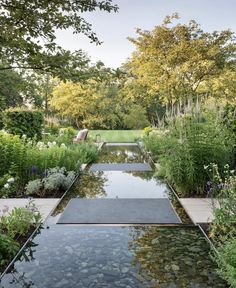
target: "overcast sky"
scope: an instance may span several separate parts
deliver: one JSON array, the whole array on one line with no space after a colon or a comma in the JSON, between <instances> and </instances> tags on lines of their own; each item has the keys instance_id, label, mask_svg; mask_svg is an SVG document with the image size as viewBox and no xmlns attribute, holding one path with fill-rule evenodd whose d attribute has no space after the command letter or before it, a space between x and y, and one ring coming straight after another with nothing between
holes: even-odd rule
<instances>
[{"instance_id":1,"label":"overcast sky","mask_svg":"<svg viewBox=\"0 0 236 288\"><path fill-rule=\"evenodd\" d=\"M187 22L192 19L200 23L203 29L208 31L221 30L229 28L236 33L236 19L235 15L236 7L236 0L113 0L119 7L119 13L92 12L88 14L84 14L86 20L93 24L93 29L97 34L100 40L104 42L100 47L95 44L91 44L89 40L83 36L73 35L70 30L57 32L58 39L58 43L63 47L70 50L83 49L89 56L93 62L100 60L104 62L106 66L117 68L129 57L134 49L133 44L128 41L126 37L135 36L135 28L139 28L148 30L152 30L155 26L161 24L166 15L170 15L175 12L178 12L181 18L181 22Z\"/></svg>"}]
</instances>

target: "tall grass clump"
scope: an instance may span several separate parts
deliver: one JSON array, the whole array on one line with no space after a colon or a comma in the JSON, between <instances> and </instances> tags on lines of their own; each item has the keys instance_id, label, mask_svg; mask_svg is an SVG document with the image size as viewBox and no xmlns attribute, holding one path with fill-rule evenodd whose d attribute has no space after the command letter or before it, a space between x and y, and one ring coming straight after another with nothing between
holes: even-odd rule
<instances>
[{"instance_id":1,"label":"tall grass clump","mask_svg":"<svg viewBox=\"0 0 236 288\"><path fill-rule=\"evenodd\" d=\"M216 163L221 171L226 163L230 164L233 160L233 141L230 134L218 120L212 118L188 116L183 117L179 117L175 119L175 122L168 126L168 132L164 135L155 135L155 134L148 136L145 140L146 146L151 152L161 165L159 173L167 179L176 189L180 196L200 196L206 194L206 184L209 179L208 175L203 166L212 162Z\"/></svg>"}]
</instances>

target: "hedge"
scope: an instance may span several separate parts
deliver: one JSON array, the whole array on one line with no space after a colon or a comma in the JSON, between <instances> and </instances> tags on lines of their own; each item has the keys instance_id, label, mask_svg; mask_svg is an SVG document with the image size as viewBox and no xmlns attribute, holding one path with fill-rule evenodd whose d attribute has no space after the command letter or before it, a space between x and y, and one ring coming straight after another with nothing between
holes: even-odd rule
<instances>
[{"instance_id":1,"label":"hedge","mask_svg":"<svg viewBox=\"0 0 236 288\"><path fill-rule=\"evenodd\" d=\"M4 110L3 115L3 124L5 129L10 133L16 135L21 135L19 136L25 135L30 138L36 137L38 139L42 138L41 137L43 120L43 116L42 112L35 110L28 110L20 108L16 108L12 109Z\"/></svg>"}]
</instances>

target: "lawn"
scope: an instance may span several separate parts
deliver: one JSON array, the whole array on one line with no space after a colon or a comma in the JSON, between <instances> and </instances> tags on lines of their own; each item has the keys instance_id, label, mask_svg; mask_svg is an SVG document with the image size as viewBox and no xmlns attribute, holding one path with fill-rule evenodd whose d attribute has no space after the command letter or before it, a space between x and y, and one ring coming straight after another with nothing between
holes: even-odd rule
<instances>
[{"instance_id":1,"label":"lawn","mask_svg":"<svg viewBox=\"0 0 236 288\"><path fill-rule=\"evenodd\" d=\"M142 137L143 135L143 130L90 130L88 136L89 134L89 138L91 138L94 140L96 139L96 135L98 135L98 133L101 137L101 141L106 142L133 142L137 139Z\"/></svg>"}]
</instances>

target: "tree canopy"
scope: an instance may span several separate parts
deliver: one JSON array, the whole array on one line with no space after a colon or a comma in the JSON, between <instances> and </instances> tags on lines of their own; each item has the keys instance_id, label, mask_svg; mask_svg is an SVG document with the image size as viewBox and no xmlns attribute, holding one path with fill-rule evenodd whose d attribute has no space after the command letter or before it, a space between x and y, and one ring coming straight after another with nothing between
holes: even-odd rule
<instances>
[{"instance_id":1,"label":"tree canopy","mask_svg":"<svg viewBox=\"0 0 236 288\"><path fill-rule=\"evenodd\" d=\"M112 3L112 0L42 0L38 1L24 0L0 0L0 24L1 28L0 43L0 58L2 63L0 70L6 70L16 68L33 69L50 73L55 76L56 75L62 78L74 77L83 73L83 68L88 63L88 59L84 53L80 50L72 52L65 50L56 43L56 37L55 33L57 29L64 30L70 28L75 34L82 33L88 37L94 43L101 44L96 35L92 30L91 24L86 21L82 16L82 12L91 12L97 9L109 12L117 11L118 7Z\"/></svg>"},{"instance_id":2,"label":"tree canopy","mask_svg":"<svg viewBox=\"0 0 236 288\"><path fill-rule=\"evenodd\" d=\"M209 32L204 32L196 22L192 20L187 24L178 23L175 25L171 22L178 17L177 13L171 17L167 17L161 25L157 26L151 31L136 30L138 37L128 39L137 47L124 67L130 76L126 85L127 95L138 101L143 97L142 101L151 102L157 101L163 104L175 105L176 103L184 105L190 100L195 101L201 96L207 97L208 94L215 92L209 88L216 87L216 83L220 81L226 85L220 89L227 90L227 77L235 78L235 74L236 46L233 32L229 30ZM139 93L136 91L138 86ZM139 94L142 90L142 95Z\"/></svg>"}]
</instances>

